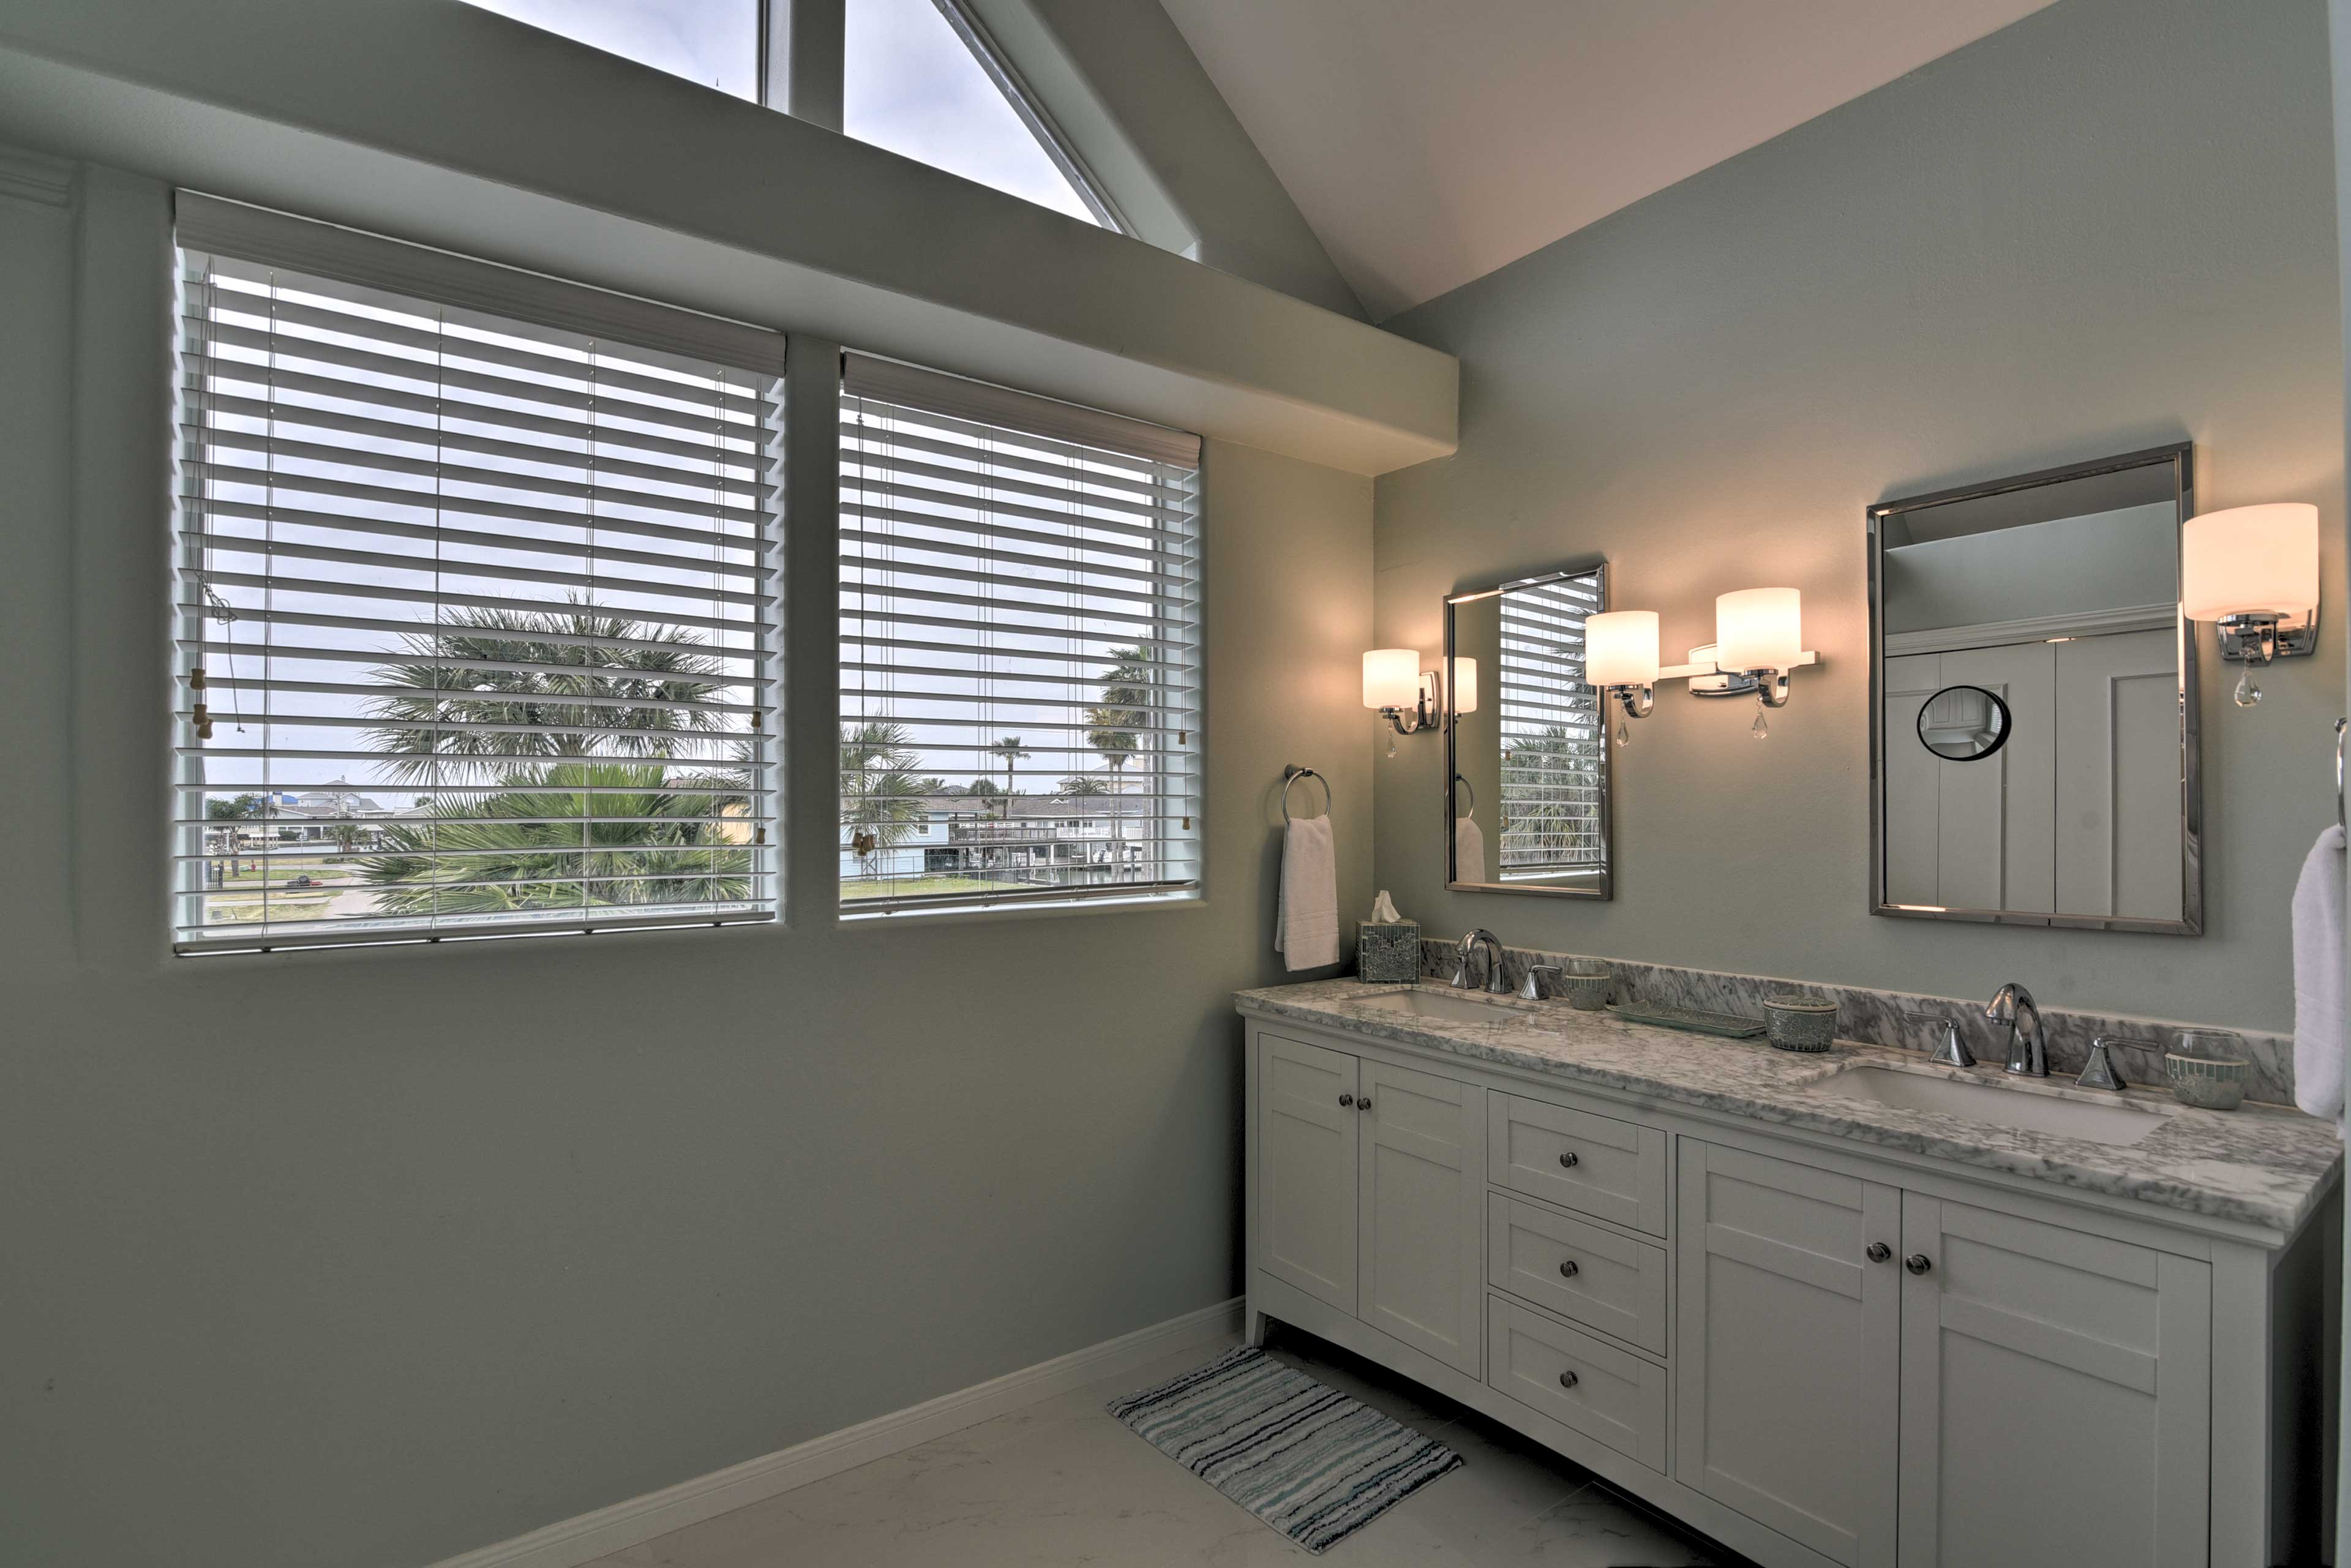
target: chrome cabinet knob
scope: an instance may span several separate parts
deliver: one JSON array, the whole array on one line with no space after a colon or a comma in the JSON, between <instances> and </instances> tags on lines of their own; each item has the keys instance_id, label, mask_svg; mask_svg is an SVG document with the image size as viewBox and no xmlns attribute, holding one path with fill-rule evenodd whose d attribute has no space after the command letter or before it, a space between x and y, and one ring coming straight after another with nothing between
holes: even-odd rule
<instances>
[{"instance_id":1,"label":"chrome cabinet knob","mask_svg":"<svg viewBox=\"0 0 2351 1568\"><path fill-rule=\"evenodd\" d=\"M1562 1153L1559 1162L1563 1168L1575 1168L1580 1163L1578 1155L1572 1151Z\"/></svg>"},{"instance_id":2,"label":"chrome cabinet knob","mask_svg":"<svg viewBox=\"0 0 2351 1568\"><path fill-rule=\"evenodd\" d=\"M1913 1253L1905 1260L1905 1268L1914 1275L1925 1275L1932 1267L1931 1260L1924 1253Z\"/></svg>"},{"instance_id":3,"label":"chrome cabinet knob","mask_svg":"<svg viewBox=\"0 0 2351 1568\"><path fill-rule=\"evenodd\" d=\"M1884 1242L1871 1242L1866 1249L1866 1255L1871 1261L1885 1262L1891 1258L1891 1248Z\"/></svg>"},{"instance_id":4,"label":"chrome cabinet knob","mask_svg":"<svg viewBox=\"0 0 2351 1568\"><path fill-rule=\"evenodd\" d=\"M1577 1373L1570 1368L1560 1375L1559 1383L1563 1389L1572 1389L1577 1385L1580 1380Z\"/></svg>"},{"instance_id":5,"label":"chrome cabinet knob","mask_svg":"<svg viewBox=\"0 0 2351 1568\"><path fill-rule=\"evenodd\" d=\"M1563 1278L1573 1279L1580 1273L1580 1264L1573 1259L1562 1261L1560 1267L1560 1272Z\"/></svg>"},{"instance_id":6,"label":"chrome cabinet knob","mask_svg":"<svg viewBox=\"0 0 2351 1568\"><path fill-rule=\"evenodd\" d=\"M1343 1107L1348 1107L1354 1104L1354 1096L1351 1093L1342 1093L1338 1098L1338 1103Z\"/></svg>"}]
</instances>

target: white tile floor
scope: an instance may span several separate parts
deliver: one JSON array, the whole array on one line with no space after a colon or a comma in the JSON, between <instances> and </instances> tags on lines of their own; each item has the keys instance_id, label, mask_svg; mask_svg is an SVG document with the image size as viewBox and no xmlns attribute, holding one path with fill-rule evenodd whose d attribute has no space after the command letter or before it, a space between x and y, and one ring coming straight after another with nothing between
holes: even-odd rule
<instances>
[{"instance_id":1,"label":"white tile floor","mask_svg":"<svg viewBox=\"0 0 2351 1568\"><path fill-rule=\"evenodd\" d=\"M1234 1568L1318 1561L1164 1457L1105 1414L1108 1399L1164 1381L1217 1354L1211 1346L1071 1393L601 1559L590 1568L1004 1568L1099 1563L1122 1568ZM1699 1542L1571 1465L1482 1416L1304 1335L1288 1334L1268 1345L1275 1355L1454 1448L1467 1461L1320 1558L1335 1568L1467 1568L1536 1563L1560 1568L1740 1568L1746 1560Z\"/></svg>"}]
</instances>

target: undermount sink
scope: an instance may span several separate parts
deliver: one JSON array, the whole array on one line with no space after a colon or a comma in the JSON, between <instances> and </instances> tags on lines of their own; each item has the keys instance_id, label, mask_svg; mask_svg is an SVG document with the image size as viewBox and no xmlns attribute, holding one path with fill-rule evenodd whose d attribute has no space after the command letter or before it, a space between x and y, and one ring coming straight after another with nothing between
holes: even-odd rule
<instances>
[{"instance_id":1,"label":"undermount sink","mask_svg":"<svg viewBox=\"0 0 2351 1568\"><path fill-rule=\"evenodd\" d=\"M1421 989L1415 989L1384 994L1365 1000L1364 1006L1399 1011L1417 1016L1457 1021L1489 1023L1524 1016L1524 1011L1498 998L1490 1002L1470 995L1454 995Z\"/></svg>"},{"instance_id":2,"label":"undermount sink","mask_svg":"<svg viewBox=\"0 0 2351 1568\"><path fill-rule=\"evenodd\" d=\"M2094 1102L2025 1085L2004 1085L1863 1062L1838 1071L1807 1086L1808 1092L1957 1116L1994 1126L2073 1137L2114 1145L2133 1145L2162 1124L2168 1113L2123 1102Z\"/></svg>"}]
</instances>

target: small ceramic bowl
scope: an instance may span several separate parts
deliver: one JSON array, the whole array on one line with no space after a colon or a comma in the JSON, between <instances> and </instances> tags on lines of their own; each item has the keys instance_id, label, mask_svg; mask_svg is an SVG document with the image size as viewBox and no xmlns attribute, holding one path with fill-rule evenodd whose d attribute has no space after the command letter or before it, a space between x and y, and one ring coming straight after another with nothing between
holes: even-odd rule
<instances>
[{"instance_id":1,"label":"small ceramic bowl","mask_svg":"<svg viewBox=\"0 0 2351 1568\"><path fill-rule=\"evenodd\" d=\"M2178 1040L2180 1050L2165 1053L2166 1074L2175 1097L2184 1103L2199 1108L2231 1111L2241 1105L2251 1062L2237 1052L2241 1046L2241 1037L2226 1030L2182 1030Z\"/></svg>"},{"instance_id":2,"label":"small ceramic bowl","mask_svg":"<svg viewBox=\"0 0 2351 1568\"><path fill-rule=\"evenodd\" d=\"M1811 1052L1827 1051L1834 1037L1838 1009L1835 1002L1792 994L1768 996L1764 999L1769 1041L1781 1050Z\"/></svg>"},{"instance_id":3,"label":"small ceramic bowl","mask_svg":"<svg viewBox=\"0 0 2351 1568\"><path fill-rule=\"evenodd\" d=\"M1585 958L1568 958L1562 963L1562 972L1557 983L1559 996L1579 1010L1600 1010L1607 1004L1613 983L1613 973L1605 961Z\"/></svg>"}]
</instances>

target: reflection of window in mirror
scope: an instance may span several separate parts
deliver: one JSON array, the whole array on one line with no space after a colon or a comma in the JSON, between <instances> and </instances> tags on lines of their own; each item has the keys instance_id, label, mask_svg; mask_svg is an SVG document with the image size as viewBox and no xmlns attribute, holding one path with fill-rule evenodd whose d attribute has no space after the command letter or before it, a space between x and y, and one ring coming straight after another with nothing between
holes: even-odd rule
<instances>
[{"instance_id":1,"label":"reflection of window in mirror","mask_svg":"<svg viewBox=\"0 0 2351 1568\"><path fill-rule=\"evenodd\" d=\"M1598 695L1585 682L1585 622L1605 606L1604 568L1591 567L1457 600L1448 605L1448 645L1457 662L1477 662L1479 692L1475 709L1456 708L1451 733L1454 883L1608 897L1607 757Z\"/></svg>"}]
</instances>

